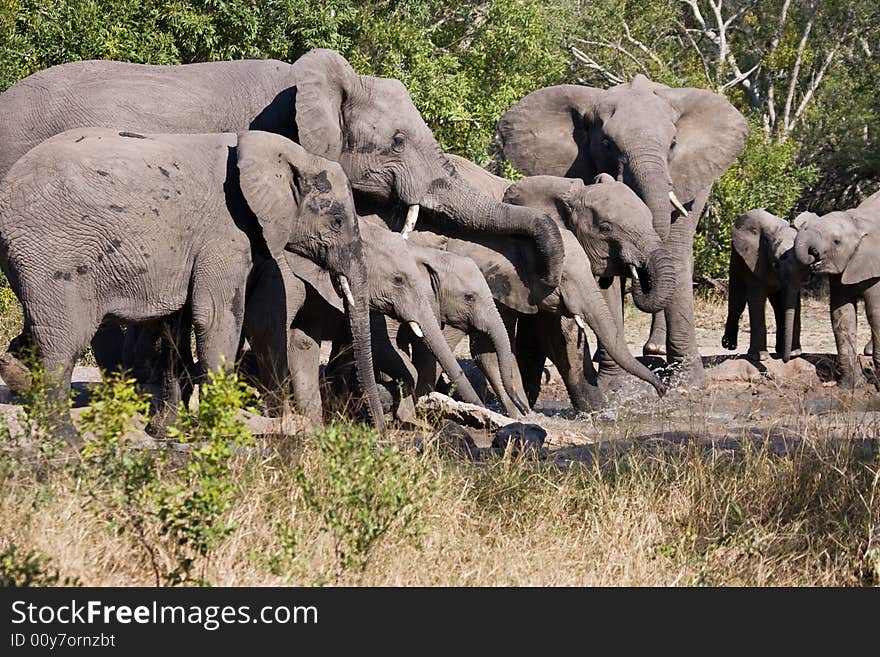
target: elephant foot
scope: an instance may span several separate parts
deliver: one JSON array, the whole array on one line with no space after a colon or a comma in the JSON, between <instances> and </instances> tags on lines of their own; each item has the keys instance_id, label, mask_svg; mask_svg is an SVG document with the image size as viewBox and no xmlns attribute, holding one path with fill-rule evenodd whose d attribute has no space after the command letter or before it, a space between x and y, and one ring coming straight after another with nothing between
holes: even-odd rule
<instances>
[{"instance_id":1,"label":"elephant foot","mask_svg":"<svg viewBox=\"0 0 880 657\"><path fill-rule=\"evenodd\" d=\"M751 360L755 362L764 362L770 360L770 353L766 350L762 350L758 351L748 350L747 357Z\"/></svg>"},{"instance_id":2,"label":"elephant foot","mask_svg":"<svg viewBox=\"0 0 880 657\"><path fill-rule=\"evenodd\" d=\"M736 350L738 342L736 337L732 337L725 334L722 338L721 343L722 347L729 350Z\"/></svg>"},{"instance_id":3,"label":"elephant foot","mask_svg":"<svg viewBox=\"0 0 880 657\"><path fill-rule=\"evenodd\" d=\"M666 347L664 343L657 343L650 340L644 344L642 352L643 352L643 356L665 356L667 353Z\"/></svg>"},{"instance_id":4,"label":"elephant foot","mask_svg":"<svg viewBox=\"0 0 880 657\"><path fill-rule=\"evenodd\" d=\"M702 363L702 358L698 355L680 358L670 359L669 363L672 373L670 380L670 387L689 389L704 389L708 382L706 373Z\"/></svg>"},{"instance_id":5,"label":"elephant foot","mask_svg":"<svg viewBox=\"0 0 880 657\"><path fill-rule=\"evenodd\" d=\"M868 383L865 377L860 371L859 373L845 374L841 376L838 382L839 387L852 390L864 387Z\"/></svg>"}]
</instances>

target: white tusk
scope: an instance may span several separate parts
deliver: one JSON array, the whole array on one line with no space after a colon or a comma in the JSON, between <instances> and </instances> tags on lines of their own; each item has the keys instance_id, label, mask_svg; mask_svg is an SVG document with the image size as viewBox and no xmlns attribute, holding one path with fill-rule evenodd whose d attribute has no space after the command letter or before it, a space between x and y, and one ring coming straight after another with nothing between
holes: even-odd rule
<instances>
[{"instance_id":1,"label":"white tusk","mask_svg":"<svg viewBox=\"0 0 880 657\"><path fill-rule=\"evenodd\" d=\"M415 335L419 338L423 338L424 336L421 328L418 323L414 321L410 321L408 324Z\"/></svg>"},{"instance_id":2,"label":"white tusk","mask_svg":"<svg viewBox=\"0 0 880 657\"><path fill-rule=\"evenodd\" d=\"M630 265L630 270L633 280L635 281L639 280L638 272L636 267L634 266L636 265Z\"/></svg>"},{"instance_id":3,"label":"white tusk","mask_svg":"<svg viewBox=\"0 0 880 657\"><path fill-rule=\"evenodd\" d=\"M404 226L401 233L403 238L407 239L408 235L415 227L418 217L420 207L417 203L409 206Z\"/></svg>"},{"instance_id":4,"label":"white tusk","mask_svg":"<svg viewBox=\"0 0 880 657\"><path fill-rule=\"evenodd\" d=\"M574 315L574 319L576 323L580 329L586 331L587 327L582 317L578 314Z\"/></svg>"},{"instance_id":5,"label":"white tusk","mask_svg":"<svg viewBox=\"0 0 880 657\"><path fill-rule=\"evenodd\" d=\"M340 275L339 278L340 287L341 287L344 295L349 305L352 310L355 306L355 302L349 283L347 279L344 275Z\"/></svg>"},{"instance_id":6,"label":"white tusk","mask_svg":"<svg viewBox=\"0 0 880 657\"><path fill-rule=\"evenodd\" d=\"M684 217L688 217L688 212L683 205L676 196L674 191L669 191L669 199L672 204Z\"/></svg>"}]
</instances>

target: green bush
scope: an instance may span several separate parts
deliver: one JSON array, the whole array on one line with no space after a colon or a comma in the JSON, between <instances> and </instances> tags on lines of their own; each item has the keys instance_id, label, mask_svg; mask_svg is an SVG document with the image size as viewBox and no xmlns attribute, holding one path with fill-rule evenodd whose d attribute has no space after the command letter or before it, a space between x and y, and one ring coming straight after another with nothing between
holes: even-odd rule
<instances>
[{"instance_id":1,"label":"green bush","mask_svg":"<svg viewBox=\"0 0 880 657\"><path fill-rule=\"evenodd\" d=\"M0 588L46 587L61 584L65 586L74 586L79 584L75 579L60 577L58 570L49 570L51 559L34 551L23 552L14 544L9 544L0 554Z\"/></svg>"},{"instance_id":2,"label":"green bush","mask_svg":"<svg viewBox=\"0 0 880 657\"><path fill-rule=\"evenodd\" d=\"M365 425L332 424L316 431L312 436L301 463L294 472L306 506L319 517L325 530L332 534L336 564L335 579L339 580L345 571L360 573L366 569L374 546L396 525L403 531L412 533L418 529L419 498L430 490L418 462L406 457L394 446L377 444L378 436L375 430Z\"/></svg>"}]
</instances>

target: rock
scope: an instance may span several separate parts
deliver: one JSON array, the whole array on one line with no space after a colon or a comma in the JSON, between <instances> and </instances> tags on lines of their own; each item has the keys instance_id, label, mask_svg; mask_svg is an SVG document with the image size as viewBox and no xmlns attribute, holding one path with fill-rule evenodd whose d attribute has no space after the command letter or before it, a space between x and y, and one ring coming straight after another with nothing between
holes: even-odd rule
<instances>
[{"instance_id":1,"label":"rock","mask_svg":"<svg viewBox=\"0 0 880 657\"><path fill-rule=\"evenodd\" d=\"M492 447L507 450L509 446L516 453L528 450L540 451L548 432L536 424L514 422L496 430L492 443Z\"/></svg>"},{"instance_id":2,"label":"rock","mask_svg":"<svg viewBox=\"0 0 880 657\"><path fill-rule=\"evenodd\" d=\"M416 409L422 413L446 418L464 426L479 429L487 429L491 431L515 422L514 419L476 405L457 401L435 390L417 400Z\"/></svg>"}]
</instances>

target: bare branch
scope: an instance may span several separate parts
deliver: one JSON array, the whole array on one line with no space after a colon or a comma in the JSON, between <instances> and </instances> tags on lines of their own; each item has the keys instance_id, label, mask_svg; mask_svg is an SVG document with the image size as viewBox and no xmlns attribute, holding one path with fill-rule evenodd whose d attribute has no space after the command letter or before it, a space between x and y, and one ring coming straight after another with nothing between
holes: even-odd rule
<instances>
[{"instance_id":1,"label":"bare branch","mask_svg":"<svg viewBox=\"0 0 880 657\"><path fill-rule=\"evenodd\" d=\"M597 71L606 77L610 81L616 84L621 84L626 81L617 75L606 69L575 46L570 46L573 55L588 67Z\"/></svg>"},{"instance_id":2,"label":"bare branch","mask_svg":"<svg viewBox=\"0 0 880 657\"><path fill-rule=\"evenodd\" d=\"M760 62L748 70L748 71L741 73L731 80L725 83L720 88L720 92L747 81L747 78L760 67L761 63ZM748 86L753 87L753 84Z\"/></svg>"},{"instance_id":3,"label":"bare branch","mask_svg":"<svg viewBox=\"0 0 880 657\"><path fill-rule=\"evenodd\" d=\"M783 132L787 133L791 130L790 119L790 114L795 92L798 85L798 79L803 60L803 56L814 22L817 6L815 2L811 3L810 12L799 43L794 64L791 71L786 100L784 107L782 121Z\"/></svg>"},{"instance_id":4,"label":"bare branch","mask_svg":"<svg viewBox=\"0 0 880 657\"><path fill-rule=\"evenodd\" d=\"M665 68L665 64L660 59L657 55L642 42L632 37L628 22L623 23L626 38L629 42L637 47L661 68Z\"/></svg>"},{"instance_id":5,"label":"bare branch","mask_svg":"<svg viewBox=\"0 0 880 657\"><path fill-rule=\"evenodd\" d=\"M624 48L619 44L602 41L596 41L580 39L575 40L586 45L598 46L618 51L629 59L634 63L647 75L649 75L649 71L641 61L631 53Z\"/></svg>"},{"instance_id":6,"label":"bare branch","mask_svg":"<svg viewBox=\"0 0 880 657\"><path fill-rule=\"evenodd\" d=\"M681 28L682 32L699 58L702 66L703 71L707 81L711 85L712 83L712 78L710 73L708 64L701 50L696 42L690 34L691 30L687 29L683 23L679 23L679 27Z\"/></svg>"}]
</instances>

